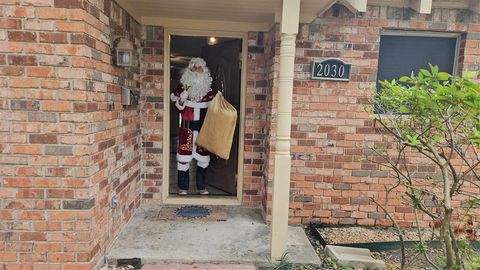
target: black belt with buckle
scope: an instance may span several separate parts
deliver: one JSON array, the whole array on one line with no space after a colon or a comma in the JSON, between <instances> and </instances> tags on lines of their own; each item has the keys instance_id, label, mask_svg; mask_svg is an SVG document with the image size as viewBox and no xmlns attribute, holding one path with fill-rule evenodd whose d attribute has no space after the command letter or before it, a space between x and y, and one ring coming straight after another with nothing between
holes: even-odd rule
<instances>
[{"instance_id":1,"label":"black belt with buckle","mask_svg":"<svg viewBox=\"0 0 480 270\"><path fill-rule=\"evenodd\" d=\"M203 121L192 121L184 120L182 119L181 123L181 127L184 128L193 130L198 131L200 130L203 124Z\"/></svg>"}]
</instances>

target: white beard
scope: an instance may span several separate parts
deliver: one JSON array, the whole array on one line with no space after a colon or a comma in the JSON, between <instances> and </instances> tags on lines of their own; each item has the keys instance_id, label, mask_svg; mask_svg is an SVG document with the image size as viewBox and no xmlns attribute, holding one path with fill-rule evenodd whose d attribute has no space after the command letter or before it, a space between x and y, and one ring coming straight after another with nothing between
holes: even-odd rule
<instances>
[{"instance_id":1,"label":"white beard","mask_svg":"<svg viewBox=\"0 0 480 270\"><path fill-rule=\"evenodd\" d=\"M186 90L189 85L191 87L188 89L189 99L195 102L199 102L210 90L212 79L208 71L205 71L201 73L196 72L192 72L190 69L186 69L181 77L180 81L184 88Z\"/></svg>"}]
</instances>

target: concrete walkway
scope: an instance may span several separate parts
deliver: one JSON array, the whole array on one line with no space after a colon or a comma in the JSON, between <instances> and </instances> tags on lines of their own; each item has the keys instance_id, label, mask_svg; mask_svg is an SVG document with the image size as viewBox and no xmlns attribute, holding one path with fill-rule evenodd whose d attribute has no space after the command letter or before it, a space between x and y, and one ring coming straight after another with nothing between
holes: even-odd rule
<instances>
[{"instance_id":1,"label":"concrete walkway","mask_svg":"<svg viewBox=\"0 0 480 270\"><path fill-rule=\"evenodd\" d=\"M251 265L250 266L246 265L242 265L220 264L147 264L142 267L142 270L256 270L256 267Z\"/></svg>"},{"instance_id":2,"label":"concrete walkway","mask_svg":"<svg viewBox=\"0 0 480 270\"><path fill-rule=\"evenodd\" d=\"M107 261L114 264L117 259L141 258L143 264L168 263L190 264L194 263L235 264L265 266L269 265L270 243L270 228L264 223L259 209L249 209L238 207L227 207L227 220L211 222L189 221L165 221L152 218L157 216L161 206L144 205L140 208L127 226L121 233L107 253ZM319 259L301 227L289 227L288 253L287 258L292 262L314 264L320 264Z\"/></svg>"}]
</instances>

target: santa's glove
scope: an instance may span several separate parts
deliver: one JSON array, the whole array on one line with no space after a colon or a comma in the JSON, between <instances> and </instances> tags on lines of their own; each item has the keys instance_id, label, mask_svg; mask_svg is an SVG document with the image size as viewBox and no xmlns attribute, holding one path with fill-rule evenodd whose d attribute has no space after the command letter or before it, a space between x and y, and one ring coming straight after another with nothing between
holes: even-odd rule
<instances>
[{"instance_id":1,"label":"santa's glove","mask_svg":"<svg viewBox=\"0 0 480 270\"><path fill-rule=\"evenodd\" d=\"M177 100L175 103L176 108L180 111L183 111L184 110L186 106L185 102L181 102L180 100Z\"/></svg>"},{"instance_id":2,"label":"santa's glove","mask_svg":"<svg viewBox=\"0 0 480 270\"><path fill-rule=\"evenodd\" d=\"M183 91L180 95L180 100L182 103L186 101L188 97L188 91Z\"/></svg>"}]
</instances>

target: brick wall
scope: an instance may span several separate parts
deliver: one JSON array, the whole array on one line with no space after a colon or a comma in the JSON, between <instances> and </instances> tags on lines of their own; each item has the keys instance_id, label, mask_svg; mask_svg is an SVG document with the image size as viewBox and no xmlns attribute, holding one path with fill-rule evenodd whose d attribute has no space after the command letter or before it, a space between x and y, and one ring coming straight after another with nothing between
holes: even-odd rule
<instances>
[{"instance_id":1,"label":"brick wall","mask_svg":"<svg viewBox=\"0 0 480 270\"><path fill-rule=\"evenodd\" d=\"M89 170L91 184L89 192L95 201L92 218L91 239L89 258L92 263L99 262L114 238L129 220L140 203L141 195L141 154L140 105L130 105L126 106L121 104L121 96L122 86L138 92L141 85L140 69L139 65L129 68L114 67L111 55L112 39L117 36L124 36L135 44L135 48L141 53L141 41L143 33L143 28L112 0L93 0L85 3L85 12L78 17L87 23L85 36L86 44L91 50L91 57L86 63L91 73L87 76L86 89L90 97L86 103L78 104L79 111L91 113L90 125L91 139L90 153L91 163ZM110 206L111 199L115 196L118 200L118 206L112 210Z\"/></svg>"},{"instance_id":2,"label":"brick wall","mask_svg":"<svg viewBox=\"0 0 480 270\"><path fill-rule=\"evenodd\" d=\"M259 32L249 32L248 39L247 82L245 105L245 119L244 164L243 191L242 204L247 207L257 207L261 205L261 201L264 196L265 191L262 184L263 180L264 162L265 157L266 115L267 110L266 106L268 89L268 81L266 77L268 70L267 64L268 60L268 48L266 44L269 37L267 33Z\"/></svg>"},{"instance_id":3,"label":"brick wall","mask_svg":"<svg viewBox=\"0 0 480 270\"><path fill-rule=\"evenodd\" d=\"M0 254L3 269L92 269L122 225L130 218L139 201L140 157L139 106L121 107L120 102L120 85L139 87L139 68L128 70L112 67L111 62L110 47L112 34L125 34L138 43L141 28L111 1L25 0L2 0L0 4L0 116L3 120L0 125ZM115 194L119 199L119 206L113 211L109 210L109 198Z\"/></svg>"},{"instance_id":4,"label":"brick wall","mask_svg":"<svg viewBox=\"0 0 480 270\"><path fill-rule=\"evenodd\" d=\"M268 87L266 107L266 120L265 132L266 136L265 147L264 171L263 182L264 196L262 202L262 208L264 217L267 221L271 221L272 193L272 183L274 175L274 158L276 137L276 118L278 94L279 61L280 38L279 33L279 24L275 24L270 30L268 34L268 38L266 46L267 62L267 71Z\"/></svg>"},{"instance_id":5,"label":"brick wall","mask_svg":"<svg viewBox=\"0 0 480 270\"><path fill-rule=\"evenodd\" d=\"M384 184L392 183L387 172L374 164L359 161L372 145L385 143L383 136L375 132L364 107L368 98L372 93L372 85L376 80L381 29L426 30L434 31L466 33L461 45L460 70L478 71L480 54L479 15L467 10L443 9L434 9L430 15L416 13L409 9L387 7L369 6L366 13L353 14L341 6L334 6L328 12L311 24L301 26L297 41L297 46L294 88L292 130L292 176L290 214L292 223L322 222L348 224L377 225L388 224L382 212L369 203L368 196L384 197ZM312 60L336 56L352 64L351 82L314 81L309 79ZM400 193L393 193L390 200L391 210L404 226L411 225L413 220L412 209L404 205ZM412 169L416 171L420 177L430 173L432 166L425 165L426 161L413 156Z\"/></svg>"},{"instance_id":6,"label":"brick wall","mask_svg":"<svg viewBox=\"0 0 480 270\"><path fill-rule=\"evenodd\" d=\"M161 203L163 177L162 173L163 167L162 150L163 152L163 109L164 83L163 76L164 54L163 50L164 46L163 28L154 26L145 26L141 66L141 80L142 84L141 91L141 106L142 150L142 175L143 187L142 196L150 203Z\"/></svg>"}]
</instances>

